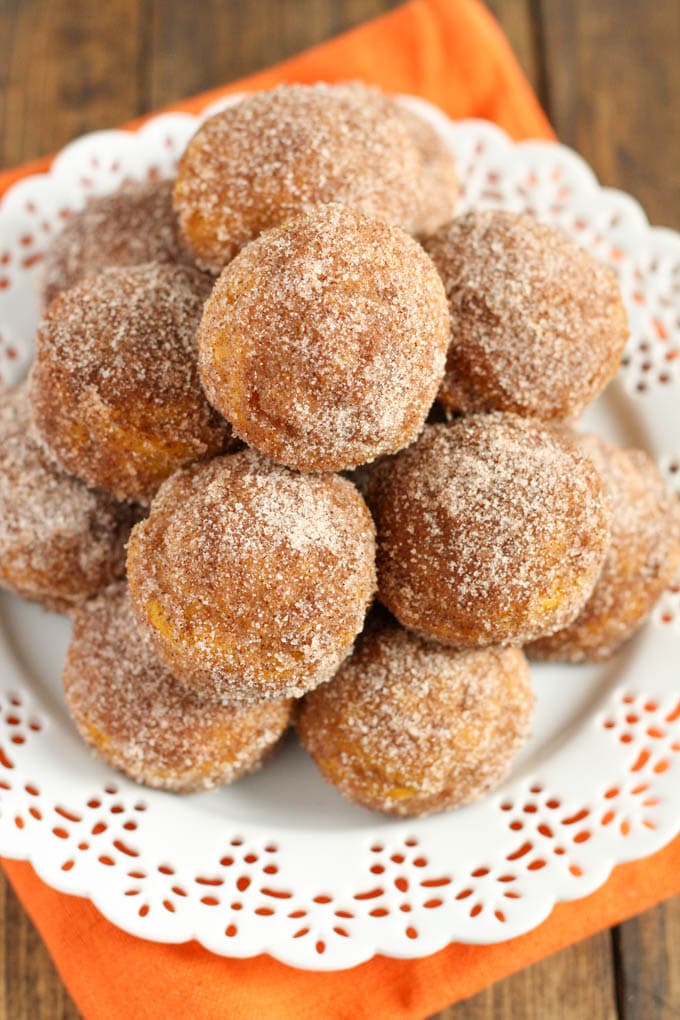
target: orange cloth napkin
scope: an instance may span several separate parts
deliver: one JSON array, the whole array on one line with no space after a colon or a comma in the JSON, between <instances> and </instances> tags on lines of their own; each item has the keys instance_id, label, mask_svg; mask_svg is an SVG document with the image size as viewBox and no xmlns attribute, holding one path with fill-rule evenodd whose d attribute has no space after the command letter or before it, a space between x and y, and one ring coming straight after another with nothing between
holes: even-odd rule
<instances>
[{"instance_id":1,"label":"orange cloth napkin","mask_svg":"<svg viewBox=\"0 0 680 1020\"><path fill-rule=\"evenodd\" d=\"M680 838L654 857L618 868L605 886L584 900L558 906L546 923L527 935L502 944L483 947L455 944L423 960L401 961L379 957L348 972L316 974L289 968L265 956L243 961L215 957L194 943L176 946L140 941L116 929L87 901L57 893L40 881L27 863L4 861L5 871L41 933L68 988L86 1020L117 1020L128 1015L138 1020L217 1020L253 1020L268 1016L283 1020L344 1020L418 1020L549 954L649 907L680 890ZM172 107L194 112L229 91L265 88L281 82L363 78L389 90L415 93L439 105L452 117L482 117L496 121L515 137L552 137L552 132L503 36L488 12L474 0L413 0L397 10L269 70ZM49 157L0 176L0 194L16 179L49 166Z\"/></svg>"}]
</instances>

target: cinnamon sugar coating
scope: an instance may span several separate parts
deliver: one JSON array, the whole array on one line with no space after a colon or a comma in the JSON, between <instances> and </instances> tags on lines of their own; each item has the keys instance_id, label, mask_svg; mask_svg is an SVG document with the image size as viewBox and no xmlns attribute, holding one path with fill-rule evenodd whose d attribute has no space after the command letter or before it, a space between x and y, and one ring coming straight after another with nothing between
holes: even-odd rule
<instances>
[{"instance_id":1,"label":"cinnamon sugar coating","mask_svg":"<svg viewBox=\"0 0 680 1020\"><path fill-rule=\"evenodd\" d=\"M425 203L422 196L426 181L422 158L394 106L377 91L354 85L317 85L284 85L270 91L256 93L210 118L200 126L187 147L179 166L174 195L182 236L197 265L217 274L247 242L312 206L338 201L416 232L421 227Z\"/></svg>"},{"instance_id":2,"label":"cinnamon sugar coating","mask_svg":"<svg viewBox=\"0 0 680 1020\"><path fill-rule=\"evenodd\" d=\"M293 703L282 701L238 709L203 700L178 682L159 661L148 638L138 629L129 601L126 583L112 585L73 614L73 634L63 673L64 692L68 706L79 733L100 758L141 784L183 793L210 788L233 781L257 768L271 751L287 727Z\"/></svg>"},{"instance_id":3,"label":"cinnamon sugar coating","mask_svg":"<svg viewBox=\"0 0 680 1020\"><path fill-rule=\"evenodd\" d=\"M616 373L628 334L627 318L614 273L568 239L559 229L541 223L531 216L493 210L467 213L444 226L424 243L441 274L449 300L453 335L439 400L448 409L466 412L501 410L549 420L578 417Z\"/></svg>"},{"instance_id":4,"label":"cinnamon sugar coating","mask_svg":"<svg viewBox=\"0 0 680 1020\"><path fill-rule=\"evenodd\" d=\"M164 479L183 463L218 452L232 442L230 426L209 406L199 382L196 351L196 332L209 285L202 275L188 268L149 263L135 267L106 269L60 295L49 308L38 330L36 361L31 373L31 395L36 427L60 464L71 473L122 498L148 501Z\"/></svg>"},{"instance_id":5,"label":"cinnamon sugar coating","mask_svg":"<svg viewBox=\"0 0 680 1020\"><path fill-rule=\"evenodd\" d=\"M527 652L533 659L600 662L609 659L643 622L662 592L672 581L680 562L680 503L666 487L656 466L645 453L635 449L618 449L595 435L572 433L574 439L600 472L612 503L611 543L603 567L591 596L578 616L569 626L528 645Z\"/></svg>"},{"instance_id":6,"label":"cinnamon sugar coating","mask_svg":"<svg viewBox=\"0 0 680 1020\"><path fill-rule=\"evenodd\" d=\"M590 595L604 561L610 538L610 504L598 471L568 438L535 420L499 413L469 417L427 427L416 443L376 469L370 478L368 498L377 525L379 597L403 624L442 642L461 647L497 644L522 644L563 627L574 619Z\"/></svg>"},{"instance_id":7,"label":"cinnamon sugar coating","mask_svg":"<svg viewBox=\"0 0 680 1020\"><path fill-rule=\"evenodd\" d=\"M312 210L265 234L245 248L222 272L206 305L198 336L200 375L209 400L230 421L236 435L280 463L311 471L332 471L352 467L405 446L419 434L441 381L450 334L445 294L435 269L419 245L400 229L338 204Z\"/></svg>"},{"instance_id":8,"label":"cinnamon sugar coating","mask_svg":"<svg viewBox=\"0 0 680 1020\"><path fill-rule=\"evenodd\" d=\"M0 585L22 596L40 602L50 609L66 611L124 573L124 548L130 529L139 516L139 509L128 504L121 504L102 491L89 488L60 469L48 455L31 431L30 411L25 385L0 395Z\"/></svg>"},{"instance_id":9,"label":"cinnamon sugar coating","mask_svg":"<svg viewBox=\"0 0 680 1020\"><path fill-rule=\"evenodd\" d=\"M339 476L302 475L277 466L250 450L182 469L162 486L151 507L150 517L134 529L128 545L127 568L133 604L138 620L151 636L164 663L179 679L203 694L228 702L253 702L300 695L329 679L352 647L375 589L374 528L366 505L352 484Z\"/></svg>"},{"instance_id":10,"label":"cinnamon sugar coating","mask_svg":"<svg viewBox=\"0 0 680 1020\"><path fill-rule=\"evenodd\" d=\"M391 623L369 628L332 681L303 698L296 724L302 741L326 779L347 798L374 810L401 816L416 816L458 807L495 788L505 778L514 757L528 735L532 717L533 699L526 660L518 648L493 648L459 651L430 642Z\"/></svg>"},{"instance_id":11,"label":"cinnamon sugar coating","mask_svg":"<svg viewBox=\"0 0 680 1020\"><path fill-rule=\"evenodd\" d=\"M420 165L418 184L418 202L412 213L413 219L409 230L417 236L427 235L451 219L454 214L459 195L459 186L453 154L440 135L425 117L398 99L384 93L378 88L359 81L350 81L333 84L333 92L338 95L344 89L365 106L382 107L383 117L389 122L396 114L418 154Z\"/></svg>"},{"instance_id":12,"label":"cinnamon sugar coating","mask_svg":"<svg viewBox=\"0 0 680 1020\"><path fill-rule=\"evenodd\" d=\"M185 260L179 240L172 202L173 183L170 179L147 182L128 182L111 194L91 197L82 210L72 215L47 249L42 283L43 299L46 306L60 293L70 288L86 276L114 266L133 266L148 262L176 263Z\"/></svg>"},{"instance_id":13,"label":"cinnamon sugar coating","mask_svg":"<svg viewBox=\"0 0 680 1020\"><path fill-rule=\"evenodd\" d=\"M421 209L415 231L420 236L431 234L450 220L454 216L459 195L459 185L454 158L449 148L435 129L425 118L400 103L395 102L394 107L411 140L419 154L422 166L422 176L420 186Z\"/></svg>"}]
</instances>

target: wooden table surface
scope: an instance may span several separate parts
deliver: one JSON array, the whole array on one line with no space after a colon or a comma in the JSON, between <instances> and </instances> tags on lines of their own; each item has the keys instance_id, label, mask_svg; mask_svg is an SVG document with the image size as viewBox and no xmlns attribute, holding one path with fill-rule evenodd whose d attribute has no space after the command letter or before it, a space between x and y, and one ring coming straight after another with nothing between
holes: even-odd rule
<instances>
[{"instance_id":1,"label":"wooden table surface","mask_svg":"<svg viewBox=\"0 0 680 1020\"><path fill-rule=\"evenodd\" d=\"M396 5L388 0L201 0L108 0L102 4L79 0L0 0L0 168L56 149L81 132L114 125L166 103L259 69ZM675 0L495 0L491 4L561 139L584 155L604 183L627 190L641 201L652 221L680 228L680 4ZM669 1020L680 1017L680 897L636 919L568 949L439 1014L439 1020ZM78 1014L33 926L3 877L0 881L0 1017L4 1020L73 1020Z\"/></svg>"}]
</instances>

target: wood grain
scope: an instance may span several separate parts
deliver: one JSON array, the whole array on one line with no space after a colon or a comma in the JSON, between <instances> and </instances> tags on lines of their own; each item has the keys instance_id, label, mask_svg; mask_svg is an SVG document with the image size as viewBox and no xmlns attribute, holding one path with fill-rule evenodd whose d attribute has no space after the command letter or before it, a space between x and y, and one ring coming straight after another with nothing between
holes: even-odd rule
<instances>
[{"instance_id":1,"label":"wood grain","mask_svg":"<svg viewBox=\"0 0 680 1020\"><path fill-rule=\"evenodd\" d=\"M680 1016L680 896L651 910L619 927L614 934L614 945L617 962L616 972L619 1012L623 1020L677 1020Z\"/></svg>"},{"instance_id":2,"label":"wood grain","mask_svg":"<svg viewBox=\"0 0 680 1020\"><path fill-rule=\"evenodd\" d=\"M0 46L3 50L0 110L0 165L11 165L58 148L73 138L92 128L112 126L141 112L140 73L144 43L142 11L145 5L137 0L111 0L95 5L82 0L50 0L49 4L35 0L3 0L0 9Z\"/></svg>"},{"instance_id":3,"label":"wood grain","mask_svg":"<svg viewBox=\"0 0 680 1020\"><path fill-rule=\"evenodd\" d=\"M609 933L604 932L519 972L468 1000L454 1005L438 1014L433 1020L559 1020L617 1020L618 1012Z\"/></svg>"},{"instance_id":4,"label":"wood grain","mask_svg":"<svg viewBox=\"0 0 680 1020\"><path fill-rule=\"evenodd\" d=\"M0 0L0 166L14 164L59 147L85 130L111 126L147 110L266 66L397 5L394 0L203 0L198 6L182 0L111 0L97 5L85 0ZM623 188L640 199L654 221L680 226L680 134L677 130L677 109L680 92L680 4L661 0L649 5L633 0L490 0L490 5L562 139L580 150L605 183ZM680 898L614 930L567 949L440 1013L438 1020L676 1020L680 1015ZM0 1020L74 1020L79 1016L34 928L2 875L0 879Z\"/></svg>"},{"instance_id":5,"label":"wood grain","mask_svg":"<svg viewBox=\"0 0 680 1020\"><path fill-rule=\"evenodd\" d=\"M59 977L46 948L4 875L1 873L0 890L0 1019L5 1020L77 1020L80 1015Z\"/></svg>"},{"instance_id":6,"label":"wood grain","mask_svg":"<svg viewBox=\"0 0 680 1020\"><path fill-rule=\"evenodd\" d=\"M503 28L507 38L524 72L539 98L543 103L542 57L535 19L530 0L488 0L487 5Z\"/></svg>"},{"instance_id":7,"label":"wood grain","mask_svg":"<svg viewBox=\"0 0 680 1020\"><path fill-rule=\"evenodd\" d=\"M152 0L148 51L149 99L151 108L256 71L282 60L328 37L348 29L397 5L397 0L316 0L302 4L296 0L268 0L254 4L248 0L235 0L226 4L221 0L203 0L200 19L196 17L195 8L182 0Z\"/></svg>"},{"instance_id":8,"label":"wood grain","mask_svg":"<svg viewBox=\"0 0 680 1020\"><path fill-rule=\"evenodd\" d=\"M634 0L541 0L538 10L546 64L550 70L547 94L543 100L562 140L577 149L592 166L605 184L627 190L641 202L652 222L680 228L680 133L678 129L680 89L680 3L667 0L647 4Z\"/></svg>"}]
</instances>

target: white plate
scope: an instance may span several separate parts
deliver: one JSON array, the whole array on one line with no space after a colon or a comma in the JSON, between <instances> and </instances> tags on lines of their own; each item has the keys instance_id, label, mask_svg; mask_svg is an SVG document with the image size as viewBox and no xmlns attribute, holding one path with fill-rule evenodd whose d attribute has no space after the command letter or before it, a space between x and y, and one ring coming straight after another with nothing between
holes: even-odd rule
<instances>
[{"instance_id":1,"label":"white plate","mask_svg":"<svg viewBox=\"0 0 680 1020\"><path fill-rule=\"evenodd\" d=\"M476 805L421 821L388 820L347 804L323 780L292 739L259 774L221 791L183 798L139 788L92 758L77 737L61 699L59 675L68 639L68 622L6 595L0 598L0 853L32 862L39 875L54 888L89 897L109 920L132 934L167 943L195 939L213 952L236 957L266 952L286 963L314 969L346 968L380 953L398 957L422 957L456 940L478 944L506 940L539 925L557 901L579 898L601 886L617 862L644 857L668 843L680 829L680 586L665 594L648 624L612 663L597 667L535 666L537 710L534 733L503 788ZM553 143L513 143L493 125L473 121L454 123L420 100L404 99L431 119L457 155L465 188L464 204L532 209L617 269L630 316L632 336L620 375L588 415L587 423L618 442L637 444L650 451L675 490L680 487L680 238L670 231L651 229L640 207L626 195L599 187L591 172L573 152ZM111 190L125 177L170 171L198 120L184 113L154 117L139 132L99 131L67 146L48 174L26 178L10 189L0 208L0 371L8 382L26 370L38 312L34 286L42 247L58 227L63 210L81 207L86 194Z\"/></svg>"}]
</instances>

